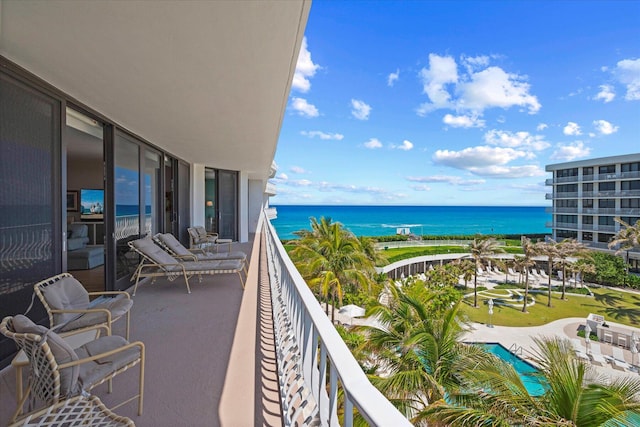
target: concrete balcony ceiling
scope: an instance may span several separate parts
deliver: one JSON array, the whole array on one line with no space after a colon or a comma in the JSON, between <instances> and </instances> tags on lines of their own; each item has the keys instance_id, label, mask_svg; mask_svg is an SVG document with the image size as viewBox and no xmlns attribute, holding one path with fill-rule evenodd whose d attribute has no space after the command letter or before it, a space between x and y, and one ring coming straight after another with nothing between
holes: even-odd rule
<instances>
[{"instance_id":1,"label":"concrete balcony ceiling","mask_svg":"<svg viewBox=\"0 0 640 427\"><path fill-rule=\"evenodd\" d=\"M188 161L211 167L245 171L253 179L266 179L269 174L311 3L307 0L261 1L212 1L194 2L172 1L66 1L58 0L14 1L0 0L0 54L65 92L78 101L154 144Z\"/></svg>"}]
</instances>

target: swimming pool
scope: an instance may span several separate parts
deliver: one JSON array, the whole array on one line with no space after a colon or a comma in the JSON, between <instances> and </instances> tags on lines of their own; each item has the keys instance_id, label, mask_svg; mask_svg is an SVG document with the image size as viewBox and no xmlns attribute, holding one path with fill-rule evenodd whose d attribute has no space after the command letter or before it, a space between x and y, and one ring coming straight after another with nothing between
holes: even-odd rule
<instances>
[{"instance_id":1,"label":"swimming pool","mask_svg":"<svg viewBox=\"0 0 640 427\"><path fill-rule=\"evenodd\" d=\"M472 344L477 345L512 365L522 380L529 394L533 396L539 396L544 394L545 388L540 378L534 374L540 373L536 367L512 353L505 347L498 343L474 343Z\"/></svg>"}]
</instances>

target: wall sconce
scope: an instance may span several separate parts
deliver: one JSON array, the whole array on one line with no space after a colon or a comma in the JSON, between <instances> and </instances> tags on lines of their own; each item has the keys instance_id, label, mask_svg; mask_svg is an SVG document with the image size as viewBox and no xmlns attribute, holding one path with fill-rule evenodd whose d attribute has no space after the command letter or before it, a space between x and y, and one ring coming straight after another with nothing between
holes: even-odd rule
<instances>
[{"instance_id":1,"label":"wall sconce","mask_svg":"<svg viewBox=\"0 0 640 427\"><path fill-rule=\"evenodd\" d=\"M210 201L206 201L206 206L209 207L213 207L213 201L208 200Z\"/></svg>"}]
</instances>

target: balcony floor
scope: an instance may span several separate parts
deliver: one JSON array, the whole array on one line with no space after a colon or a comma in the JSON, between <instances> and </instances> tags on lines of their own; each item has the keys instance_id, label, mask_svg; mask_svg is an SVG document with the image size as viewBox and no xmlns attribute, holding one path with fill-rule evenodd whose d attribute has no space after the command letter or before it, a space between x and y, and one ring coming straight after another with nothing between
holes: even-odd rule
<instances>
[{"instance_id":1,"label":"balcony floor","mask_svg":"<svg viewBox=\"0 0 640 427\"><path fill-rule=\"evenodd\" d=\"M139 426L218 426L281 425L278 401L278 390L270 323L271 315L268 288L264 267L260 269L260 244L233 244L233 250L243 250L251 259L246 288L243 293L237 274L216 275L203 278L201 284L195 276L190 281L192 293L188 295L183 280L177 279L172 282L162 279L153 284L148 281L138 288L131 316L131 341L142 340L146 348L146 364L144 412L142 416L136 416L137 406L131 402L115 410L117 414L128 416ZM135 367L113 379L113 394L108 394L105 384L92 390L107 406L111 406L135 393L139 368ZM15 371L8 366L0 374L0 425L5 425L15 407ZM118 321L114 326L113 334L124 334L124 321Z\"/></svg>"}]
</instances>

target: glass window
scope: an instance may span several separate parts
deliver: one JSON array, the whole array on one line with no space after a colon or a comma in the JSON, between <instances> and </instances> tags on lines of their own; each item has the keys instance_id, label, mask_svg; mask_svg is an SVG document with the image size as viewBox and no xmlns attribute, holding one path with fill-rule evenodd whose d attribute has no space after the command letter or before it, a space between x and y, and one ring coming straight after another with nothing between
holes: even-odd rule
<instances>
[{"instance_id":1,"label":"glass window","mask_svg":"<svg viewBox=\"0 0 640 427\"><path fill-rule=\"evenodd\" d=\"M615 182L600 182L598 186L599 186L599 191L615 191Z\"/></svg>"},{"instance_id":2,"label":"glass window","mask_svg":"<svg viewBox=\"0 0 640 427\"><path fill-rule=\"evenodd\" d=\"M598 217L598 225L609 226L611 226L615 225L614 218L609 216L602 216Z\"/></svg>"},{"instance_id":3,"label":"glass window","mask_svg":"<svg viewBox=\"0 0 640 427\"><path fill-rule=\"evenodd\" d=\"M593 224L593 216L583 216L582 221L583 224Z\"/></svg>"},{"instance_id":4,"label":"glass window","mask_svg":"<svg viewBox=\"0 0 640 427\"><path fill-rule=\"evenodd\" d=\"M593 199L584 199L583 198L582 203L583 208L593 208L594 206Z\"/></svg>"},{"instance_id":5,"label":"glass window","mask_svg":"<svg viewBox=\"0 0 640 427\"><path fill-rule=\"evenodd\" d=\"M593 241L593 233L589 232L583 232L582 235L582 241Z\"/></svg>"},{"instance_id":6,"label":"glass window","mask_svg":"<svg viewBox=\"0 0 640 427\"><path fill-rule=\"evenodd\" d=\"M594 189L593 183L583 183L582 186L582 190L586 192L592 192Z\"/></svg>"},{"instance_id":7,"label":"glass window","mask_svg":"<svg viewBox=\"0 0 640 427\"><path fill-rule=\"evenodd\" d=\"M640 198L632 198L630 199L621 199L621 208L640 208Z\"/></svg>"},{"instance_id":8,"label":"glass window","mask_svg":"<svg viewBox=\"0 0 640 427\"><path fill-rule=\"evenodd\" d=\"M613 174L616 172L615 167L615 165L605 165L599 167L599 174Z\"/></svg>"},{"instance_id":9,"label":"glass window","mask_svg":"<svg viewBox=\"0 0 640 427\"><path fill-rule=\"evenodd\" d=\"M613 199L600 199L598 205L599 208L615 208L615 200Z\"/></svg>"},{"instance_id":10,"label":"glass window","mask_svg":"<svg viewBox=\"0 0 640 427\"><path fill-rule=\"evenodd\" d=\"M613 238L613 234L602 233L598 233L598 242L603 243L607 243Z\"/></svg>"},{"instance_id":11,"label":"glass window","mask_svg":"<svg viewBox=\"0 0 640 427\"><path fill-rule=\"evenodd\" d=\"M144 228L146 233L153 235L161 231L160 221L161 217L160 213L162 208L161 201L159 197L161 185L161 157L159 153L146 149L144 163L144 194L145 216L145 224Z\"/></svg>"},{"instance_id":12,"label":"glass window","mask_svg":"<svg viewBox=\"0 0 640 427\"><path fill-rule=\"evenodd\" d=\"M624 172L636 172L640 171L640 162L636 162L632 163L625 163L621 165L621 171Z\"/></svg>"},{"instance_id":13,"label":"glass window","mask_svg":"<svg viewBox=\"0 0 640 427\"><path fill-rule=\"evenodd\" d=\"M137 266L137 262L131 262L128 241L138 238L140 234L140 199L139 146L128 139L127 135L117 132L115 140L115 166L114 179L115 191L114 195L115 205L116 271L116 278L119 279L127 276L133 272Z\"/></svg>"},{"instance_id":14,"label":"glass window","mask_svg":"<svg viewBox=\"0 0 640 427\"><path fill-rule=\"evenodd\" d=\"M640 180L635 180L631 181L622 181L621 184L621 188L623 191L632 190L640 190Z\"/></svg>"},{"instance_id":15,"label":"glass window","mask_svg":"<svg viewBox=\"0 0 640 427\"><path fill-rule=\"evenodd\" d=\"M583 176L590 176L594 174L594 168L592 167L584 167L583 170Z\"/></svg>"}]
</instances>

